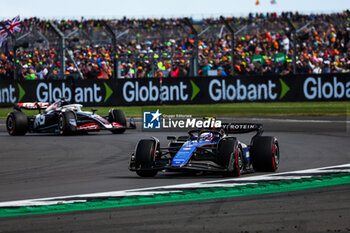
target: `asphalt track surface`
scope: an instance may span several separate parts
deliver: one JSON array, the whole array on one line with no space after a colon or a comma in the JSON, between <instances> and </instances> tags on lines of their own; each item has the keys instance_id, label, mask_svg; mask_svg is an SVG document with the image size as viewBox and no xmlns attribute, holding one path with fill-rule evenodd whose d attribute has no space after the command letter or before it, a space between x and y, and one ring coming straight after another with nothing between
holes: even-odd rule
<instances>
[{"instance_id":1,"label":"asphalt track surface","mask_svg":"<svg viewBox=\"0 0 350 233\"><path fill-rule=\"evenodd\" d=\"M350 185L264 195L203 201L110 209L91 211L3 218L0 221L0 232L209 232L350 232ZM196 176L180 173L160 174L154 178L141 178L127 169L129 157L139 139L155 136L161 140L162 145L166 146L166 135L181 135L185 133L173 132L147 132L139 130L130 130L122 135L112 135L108 132L104 132L87 135L63 137L52 135L41 135L31 134L21 137L11 137L4 130L4 121L0 121L0 201L6 201L121 190L223 179L220 175L211 174ZM281 162L278 172L290 171L349 163L350 159L349 145L350 139L350 119L343 117L288 117L273 119L234 119L238 122L255 122L264 124L265 135L276 136L279 140L281 151ZM239 139L244 142L249 142L251 135L240 135ZM258 175L254 173L246 176Z\"/></svg>"}]
</instances>

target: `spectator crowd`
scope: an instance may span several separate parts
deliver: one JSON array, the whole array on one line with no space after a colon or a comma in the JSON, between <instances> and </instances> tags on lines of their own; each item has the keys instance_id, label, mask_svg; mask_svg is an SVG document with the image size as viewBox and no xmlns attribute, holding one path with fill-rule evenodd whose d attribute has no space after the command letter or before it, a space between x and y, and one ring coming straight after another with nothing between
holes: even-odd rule
<instances>
[{"instance_id":1,"label":"spectator crowd","mask_svg":"<svg viewBox=\"0 0 350 233\"><path fill-rule=\"evenodd\" d=\"M198 53L198 68L196 72L198 76L228 76L232 74L232 67L235 75L263 75L267 74L286 75L293 73L293 51L296 55L296 73L301 74L313 73L317 74L326 73L339 73L350 72L350 11L334 14L304 15L296 13L286 13L251 14L246 17L231 17L226 19L236 31L233 41L230 34L220 19L208 18L198 23L194 22L194 27L200 34L197 41L192 30L185 24L183 19L122 19L106 21L117 35L116 45L112 45L105 27L100 21L86 20L66 20L54 21L55 25L66 36L65 77L71 76L86 79L108 79L113 76L114 68L114 55L116 59L117 71L116 76L120 78L149 77L183 77L194 75L193 64L196 53ZM48 21L32 18L21 21L21 35L33 34L16 43L16 60L12 49L13 43L10 38L0 49L0 79L12 79L15 65L17 70L17 77L21 79L59 79L61 70L60 48L53 30ZM292 27L296 28L295 38L296 46L293 41L294 32ZM38 39L38 31L46 41ZM232 46L234 50L232 58Z\"/></svg>"}]
</instances>

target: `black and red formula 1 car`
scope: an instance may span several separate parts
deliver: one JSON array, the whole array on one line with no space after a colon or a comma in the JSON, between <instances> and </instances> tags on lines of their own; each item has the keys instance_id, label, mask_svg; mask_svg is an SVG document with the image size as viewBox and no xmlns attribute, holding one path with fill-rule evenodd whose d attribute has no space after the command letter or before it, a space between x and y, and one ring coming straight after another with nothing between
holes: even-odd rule
<instances>
[{"instance_id":1,"label":"black and red formula 1 car","mask_svg":"<svg viewBox=\"0 0 350 233\"><path fill-rule=\"evenodd\" d=\"M46 102L20 103L16 104L13 112L9 113L7 119L6 124L7 130L10 135L23 135L28 132L33 133L57 133L61 135L68 135L83 132L87 132L103 130L108 130L115 134L119 134L124 133L127 128L131 128L136 128L133 118L130 118L130 126L128 127L124 112L120 110L111 109L108 116L103 117L96 114L94 108L91 112L83 111L81 110L82 104L70 104L62 99L50 105ZM31 116L28 116L20 110L23 109L38 110L39 114Z\"/></svg>"}]
</instances>

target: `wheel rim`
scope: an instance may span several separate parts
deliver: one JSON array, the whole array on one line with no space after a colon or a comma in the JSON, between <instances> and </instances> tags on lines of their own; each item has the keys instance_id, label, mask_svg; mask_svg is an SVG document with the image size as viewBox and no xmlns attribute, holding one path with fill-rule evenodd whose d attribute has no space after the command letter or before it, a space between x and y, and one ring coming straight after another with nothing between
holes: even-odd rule
<instances>
[{"instance_id":1,"label":"wheel rim","mask_svg":"<svg viewBox=\"0 0 350 233\"><path fill-rule=\"evenodd\" d=\"M7 123L7 127L9 132L12 132L14 128L14 121L12 116L10 116L9 118L8 116Z\"/></svg>"},{"instance_id":2,"label":"wheel rim","mask_svg":"<svg viewBox=\"0 0 350 233\"><path fill-rule=\"evenodd\" d=\"M274 144L274 148L275 146L274 151L274 155L273 153L276 169L278 167L279 163L279 149L277 145L278 144Z\"/></svg>"},{"instance_id":3,"label":"wheel rim","mask_svg":"<svg viewBox=\"0 0 350 233\"><path fill-rule=\"evenodd\" d=\"M243 158L242 151L239 149L237 158L238 162L237 160L238 166L240 171L242 171L243 167Z\"/></svg>"},{"instance_id":4,"label":"wheel rim","mask_svg":"<svg viewBox=\"0 0 350 233\"><path fill-rule=\"evenodd\" d=\"M242 151L238 148L237 147L238 152L237 150L237 156L236 158L236 153L235 151L232 155L232 157L236 159L235 160L233 164L233 167L234 171L238 173L239 175L243 170L244 163L243 160L243 156Z\"/></svg>"},{"instance_id":5,"label":"wheel rim","mask_svg":"<svg viewBox=\"0 0 350 233\"><path fill-rule=\"evenodd\" d=\"M63 117L60 117L58 125L59 127L60 132L63 132L64 126Z\"/></svg>"}]
</instances>

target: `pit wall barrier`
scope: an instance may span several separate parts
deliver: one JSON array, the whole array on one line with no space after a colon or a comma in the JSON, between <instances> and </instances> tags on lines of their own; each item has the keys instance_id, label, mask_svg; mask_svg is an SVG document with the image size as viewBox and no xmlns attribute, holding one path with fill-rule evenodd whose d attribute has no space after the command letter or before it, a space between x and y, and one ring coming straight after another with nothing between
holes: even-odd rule
<instances>
[{"instance_id":1,"label":"pit wall barrier","mask_svg":"<svg viewBox=\"0 0 350 233\"><path fill-rule=\"evenodd\" d=\"M178 78L163 78L162 82L157 78L143 78L108 80L73 80L57 81L28 80L18 81L0 80L0 107L10 106L18 102L53 102L64 96L69 102L82 104L86 106L118 106L176 104L201 104L224 103L255 102L294 102L317 101L350 101L350 74L310 74L308 75L273 76L208 77Z\"/></svg>"}]
</instances>

